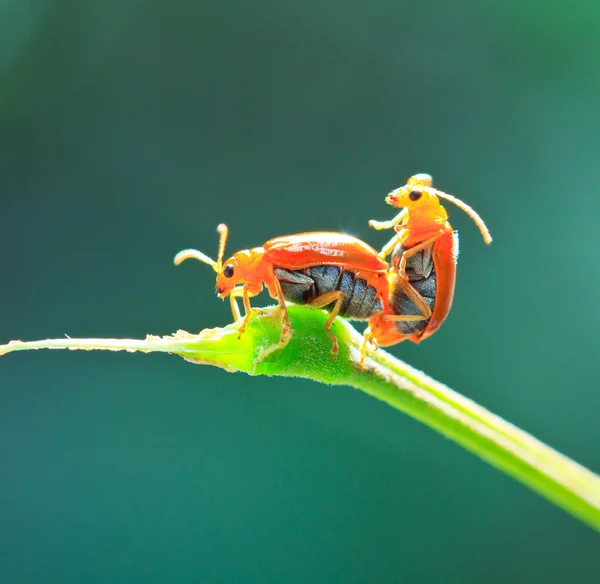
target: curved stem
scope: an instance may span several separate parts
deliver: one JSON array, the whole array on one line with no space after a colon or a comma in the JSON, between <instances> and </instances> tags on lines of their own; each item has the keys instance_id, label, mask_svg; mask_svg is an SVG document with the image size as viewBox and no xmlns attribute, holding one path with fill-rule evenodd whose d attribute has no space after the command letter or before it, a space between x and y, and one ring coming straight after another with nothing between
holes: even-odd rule
<instances>
[{"instance_id":1,"label":"curved stem","mask_svg":"<svg viewBox=\"0 0 600 584\"><path fill-rule=\"evenodd\" d=\"M322 327L328 316L322 311L300 306L288 306L288 312L293 331L290 341L281 344L281 311L277 308L266 309L250 319L246 332L240 337L236 323L224 328L203 330L197 336L181 331L172 336L162 337L149 336L144 340L114 339L59 339L31 342L15 341L0 347L0 355L16 351L47 348L51 349L131 351L173 353L195 363L216 365L230 371L242 371L252 375L266 375L299 376L326 383L350 385L419 420L516 479L595 529L600 531L600 477L484 408L381 350L368 355L363 371L358 366L362 336L343 320L337 319L331 329L339 341L339 353L335 363L331 356L331 342Z\"/></svg>"}]
</instances>

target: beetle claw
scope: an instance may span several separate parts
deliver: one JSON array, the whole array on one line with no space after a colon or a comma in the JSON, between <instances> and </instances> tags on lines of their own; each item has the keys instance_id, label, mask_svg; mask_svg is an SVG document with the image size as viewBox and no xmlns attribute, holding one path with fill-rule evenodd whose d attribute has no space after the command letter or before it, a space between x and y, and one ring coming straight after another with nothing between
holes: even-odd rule
<instances>
[{"instance_id":1,"label":"beetle claw","mask_svg":"<svg viewBox=\"0 0 600 584\"><path fill-rule=\"evenodd\" d=\"M284 324L280 341L281 344L286 344L292 338L291 327L289 321L284 323Z\"/></svg>"},{"instance_id":2,"label":"beetle claw","mask_svg":"<svg viewBox=\"0 0 600 584\"><path fill-rule=\"evenodd\" d=\"M333 346L332 345L331 352L333 356L332 359L333 362L337 361L338 351L339 353L339 348L337 342L337 340Z\"/></svg>"}]
</instances>

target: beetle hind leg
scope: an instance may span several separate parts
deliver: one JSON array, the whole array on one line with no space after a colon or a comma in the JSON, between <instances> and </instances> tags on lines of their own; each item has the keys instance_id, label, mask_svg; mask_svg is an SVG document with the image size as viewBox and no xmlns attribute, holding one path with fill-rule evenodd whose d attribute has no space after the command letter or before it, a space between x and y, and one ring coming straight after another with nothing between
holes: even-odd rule
<instances>
[{"instance_id":1,"label":"beetle hind leg","mask_svg":"<svg viewBox=\"0 0 600 584\"><path fill-rule=\"evenodd\" d=\"M278 279L274 278L274 283L279 304L280 309L282 313L282 333L280 341L282 344L286 343L291 337L291 326L287 309L285 299L281 285Z\"/></svg>"},{"instance_id":2,"label":"beetle hind leg","mask_svg":"<svg viewBox=\"0 0 600 584\"><path fill-rule=\"evenodd\" d=\"M310 305L316 308L322 308L330 304L335 303L329 317L324 325L324 328L332 343L331 353L334 355L333 360L337 360L337 355L339 351L339 345L337 339L330 329L336 317L340 310L344 297L343 293L338 290L333 290L325 293L310 300Z\"/></svg>"},{"instance_id":3,"label":"beetle hind leg","mask_svg":"<svg viewBox=\"0 0 600 584\"><path fill-rule=\"evenodd\" d=\"M364 369L364 364L366 357L368 349L368 344L371 343L375 349L372 350L376 351L379 349L379 345L377 341L370 328L368 326L363 333L363 341L361 345L359 367L362 372Z\"/></svg>"},{"instance_id":4,"label":"beetle hind leg","mask_svg":"<svg viewBox=\"0 0 600 584\"><path fill-rule=\"evenodd\" d=\"M397 280L403 291L408 297L410 300L421 313L422 314L410 315L403 315L383 314L381 318L385 321L401 321L405 322L429 320L431 318L432 314L431 308L423 296L411 285L409 281L401 277Z\"/></svg>"}]
</instances>

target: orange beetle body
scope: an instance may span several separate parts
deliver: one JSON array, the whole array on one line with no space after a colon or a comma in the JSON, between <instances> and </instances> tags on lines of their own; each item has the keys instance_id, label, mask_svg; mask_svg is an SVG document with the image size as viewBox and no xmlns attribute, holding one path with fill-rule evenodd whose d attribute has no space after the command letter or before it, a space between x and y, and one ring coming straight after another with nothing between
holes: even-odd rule
<instances>
[{"instance_id":1,"label":"orange beetle body","mask_svg":"<svg viewBox=\"0 0 600 584\"><path fill-rule=\"evenodd\" d=\"M238 284L244 284L252 297L260 292L264 283L273 298L278 299L276 279L274 271L275 266L291 270L299 270L315 266L341 266L354 272L364 272L368 275L372 273L387 273L388 263L378 256L375 250L357 238L345 234L325 232L308 232L275 238L265 242L264 246L240 251L223 263L224 267L217 275L217 292L222 298L228 295ZM231 270L226 270L227 266L231 266ZM233 270L233 275L226 275Z\"/></svg>"},{"instance_id":2,"label":"orange beetle body","mask_svg":"<svg viewBox=\"0 0 600 584\"><path fill-rule=\"evenodd\" d=\"M450 225L446 211L439 201L440 197L451 201L464 210L477 224L486 243L490 243L492 239L484 223L472 208L454 197L433 188L431 176L420 174L410 178L406 185L390 193L385 200L390 204L404 209L390 222L371 221L370 225L377 229L394 228L397 234L382 250L380 254L383 258L392 253L392 266L388 277L390 310L384 314L375 316L369 324L372 333L380 345L387 346L407 340L417 343L430 336L441 326L450 311L454 293L458 252L458 235ZM416 315L414 322L406 320L407 315Z\"/></svg>"},{"instance_id":3,"label":"orange beetle body","mask_svg":"<svg viewBox=\"0 0 600 584\"><path fill-rule=\"evenodd\" d=\"M176 255L175 261L176 265L188 258L195 258L210 264L217 273L216 290L220 298L230 297L232 312L236 321L241 317L236 303L236 297L243 297L246 314L239 331L243 332L251 314L250 298L260 293L265 285L271 297L278 300L282 313L283 327L282 342L291 331L286 308L286 300L309 304L317 308L332 307L330 316L323 327L332 340L332 353L337 354L338 348L337 341L330 328L338 313L350 319L369 320L381 313L390 311L388 299L388 264L374 249L355 237L344 234L324 232L303 233L276 238L268 241L264 246L236 252L227 261L222 261L227 233L227 226L219 225L221 239L218 258L216 262L196 250L185 250Z\"/></svg>"}]
</instances>

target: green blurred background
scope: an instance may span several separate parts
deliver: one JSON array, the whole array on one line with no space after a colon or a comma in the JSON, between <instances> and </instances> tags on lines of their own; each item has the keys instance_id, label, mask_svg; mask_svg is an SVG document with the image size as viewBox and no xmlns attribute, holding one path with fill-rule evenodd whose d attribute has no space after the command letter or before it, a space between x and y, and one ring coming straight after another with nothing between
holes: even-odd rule
<instances>
[{"instance_id":1,"label":"green blurred background","mask_svg":"<svg viewBox=\"0 0 600 584\"><path fill-rule=\"evenodd\" d=\"M218 222L231 226L229 252L257 245L274 236L308 230L347 231L379 247L388 236L368 229L367 219L392 217L383 196L415 172L430 171L439 187L463 198L485 218L496 241L487 248L473 224L458 209L450 209L462 243L453 313L439 332L420 346L401 344L391 351L595 470L600 470L598 327L600 176L600 4L535 1L524 2L282 1L3 0L0 9L0 341L68 336L140 337L230 323L229 306L214 297L214 272L199 263L172 266L173 253L187 246L216 254ZM254 378L196 366L166 355L43 352L6 356L0 364L0 580L3 584L180 582L451 583L583 583L600 581L598 535L533 493L415 421L352 389L319 385L305 380Z\"/></svg>"}]
</instances>

